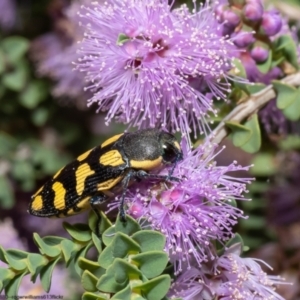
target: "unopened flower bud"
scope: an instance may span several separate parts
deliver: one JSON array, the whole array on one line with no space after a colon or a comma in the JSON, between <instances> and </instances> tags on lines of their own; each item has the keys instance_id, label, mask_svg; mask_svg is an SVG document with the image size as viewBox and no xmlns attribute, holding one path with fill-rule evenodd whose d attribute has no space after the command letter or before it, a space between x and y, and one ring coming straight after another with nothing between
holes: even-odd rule
<instances>
[{"instance_id":1,"label":"unopened flower bud","mask_svg":"<svg viewBox=\"0 0 300 300\"><path fill-rule=\"evenodd\" d=\"M260 21L263 15L263 11L264 12L262 3L259 1L249 1L244 7L243 9L243 13L246 20L252 21L255 22Z\"/></svg>"},{"instance_id":2,"label":"unopened flower bud","mask_svg":"<svg viewBox=\"0 0 300 300\"><path fill-rule=\"evenodd\" d=\"M260 45L256 45L258 46L253 47L250 54L251 54L251 56L256 62L261 63L267 60L267 59L269 55L269 50Z\"/></svg>"},{"instance_id":3,"label":"unopened flower bud","mask_svg":"<svg viewBox=\"0 0 300 300\"><path fill-rule=\"evenodd\" d=\"M230 25L228 26L236 27L240 22L240 17L237 13L230 9L228 9L224 11L223 14L224 21L228 21L227 22L226 24Z\"/></svg>"},{"instance_id":4,"label":"unopened flower bud","mask_svg":"<svg viewBox=\"0 0 300 300\"><path fill-rule=\"evenodd\" d=\"M280 30L282 26L282 21L280 13L278 11L272 10L273 11L264 12L262 19L262 22L261 27L266 35L271 36L273 36L277 34Z\"/></svg>"},{"instance_id":5,"label":"unopened flower bud","mask_svg":"<svg viewBox=\"0 0 300 300\"><path fill-rule=\"evenodd\" d=\"M255 40L254 35L253 37L253 32L242 31L241 29L233 38L233 41L236 46L240 48L244 48L248 46L254 42Z\"/></svg>"}]
</instances>

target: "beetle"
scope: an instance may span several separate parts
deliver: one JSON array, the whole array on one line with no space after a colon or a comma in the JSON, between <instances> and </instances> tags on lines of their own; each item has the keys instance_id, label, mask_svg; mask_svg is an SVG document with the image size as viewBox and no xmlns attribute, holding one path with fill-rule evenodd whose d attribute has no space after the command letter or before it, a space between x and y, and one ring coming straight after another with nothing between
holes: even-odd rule
<instances>
[{"instance_id":1,"label":"beetle","mask_svg":"<svg viewBox=\"0 0 300 300\"><path fill-rule=\"evenodd\" d=\"M147 178L178 181L178 178L172 176L175 167L178 162L183 159L181 147L175 137L171 134L165 131L157 129L143 129L135 132L125 133L113 136L101 144L77 157L78 158L61 169L32 196L28 211L32 215L40 217L63 217L73 215L91 207L95 212L98 217L97 229L99 228L100 216L96 206L113 196L115 191L122 189L119 212L121 220L125 222L126 218L124 207L124 200L127 188L134 179L138 181ZM156 171L165 165L171 165L168 175L158 175Z\"/></svg>"}]
</instances>

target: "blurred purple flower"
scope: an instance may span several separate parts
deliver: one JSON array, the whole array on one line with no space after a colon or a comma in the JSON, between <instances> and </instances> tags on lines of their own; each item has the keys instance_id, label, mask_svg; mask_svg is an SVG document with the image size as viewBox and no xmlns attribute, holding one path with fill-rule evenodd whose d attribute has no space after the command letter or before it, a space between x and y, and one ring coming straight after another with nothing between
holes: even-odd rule
<instances>
[{"instance_id":1,"label":"blurred purple flower","mask_svg":"<svg viewBox=\"0 0 300 300\"><path fill-rule=\"evenodd\" d=\"M55 97L61 97L65 96L73 99L86 100L90 95L84 91L84 75L74 71L73 61L77 60L79 56L76 52L76 42L82 38L82 31L78 24L78 17L77 12L79 9L80 5L87 2L87 0L79 0L81 1L73 2L64 12L64 18L56 21L56 31L44 35L33 41L31 49L31 55L33 59L37 64L37 71L40 76L47 76L56 82L55 83L52 92Z\"/></svg>"},{"instance_id":2,"label":"blurred purple flower","mask_svg":"<svg viewBox=\"0 0 300 300\"><path fill-rule=\"evenodd\" d=\"M174 282L171 290L169 293L171 297L181 297L185 300L212 299L233 300L247 299L264 300L284 300L280 295L275 292L274 287L279 284L284 284L283 280L278 276L270 276L265 273L258 262L265 263L251 258L241 258L239 253L231 249L238 248L234 246L227 249L225 253L214 261L204 265L201 269L193 268L187 270Z\"/></svg>"},{"instance_id":3,"label":"blurred purple flower","mask_svg":"<svg viewBox=\"0 0 300 300\"><path fill-rule=\"evenodd\" d=\"M100 111L108 111L106 120L108 124L114 117L121 122L142 128L159 126L172 131L181 131L186 133L192 130L196 133L205 129L205 122L203 117L208 111L216 113L212 107L212 100L206 97L206 92L211 92L216 98L223 98L230 88L227 73L232 67L232 59L235 55L235 50L230 41L222 37L221 29L214 17L213 9L204 5L198 12L196 6L191 14L185 4L174 10L165 0L151 0L147 2L140 0L107 1L104 5L93 4L89 8L83 7L80 13L85 31L84 38L80 45L79 52L82 56L76 65L79 70L87 73L86 80L92 83L86 88L95 94L87 104L98 103ZM220 81L225 77L225 82Z\"/></svg>"},{"instance_id":4,"label":"blurred purple flower","mask_svg":"<svg viewBox=\"0 0 300 300\"><path fill-rule=\"evenodd\" d=\"M126 200L128 207L127 213L139 220L143 224L161 232L167 237L165 249L175 266L177 273L183 270L182 262L186 262L189 267L191 258L195 260L199 266L205 261L214 259L216 255L211 243L212 240L218 240L221 244L233 236L232 228L237 222L237 218L245 218L241 210L232 205L232 200L246 200L242 194L247 191L245 185L252 180L248 178L237 178L231 177L226 173L242 170L246 170L250 168L239 166L234 162L228 166L217 166L211 162L217 154L214 154L214 148L208 145L203 145L192 151L188 151L188 146L183 143L185 157L183 161L177 165L173 175L183 180L181 182L157 183L147 180L130 187ZM119 206L118 201L110 204L110 210ZM159 173L166 175L166 169Z\"/></svg>"},{"instance_id":5,"label":"blurred purple flower","mask_svg":"<svg viewBox=\"0 0 300 300\"><path fill-rule=\"evenodd\" d=\"M0 0L0 27L4 30L8 30L12 28L15 24L16 20L16 5L15 0Z\"/></svg>"}]
</instances>

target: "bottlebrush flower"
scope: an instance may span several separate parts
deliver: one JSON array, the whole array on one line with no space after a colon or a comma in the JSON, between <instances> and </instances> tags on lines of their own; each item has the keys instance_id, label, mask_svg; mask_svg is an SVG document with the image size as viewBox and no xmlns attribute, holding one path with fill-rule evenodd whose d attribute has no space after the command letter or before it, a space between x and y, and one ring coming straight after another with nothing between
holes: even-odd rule
<instances>
[{"instance_id":1,"label":"bottlebrush flower","mask_svg":"<svg viewBox=\"0 0 300 300\"><path fill-rule=\"evenodd\" d=\"M280 295L275 292L275 286L284 283L282 279L278 276L267 275L262 269L258 262L265 263L251 258L242 258L239 253L235 253L233 249L238 247L234 247L227 249L225 253L213 262L206 264L200 270L194 267L184 272L174 283L170 292L170 297L180 297L186 300L211 299L234 300L246 299L267 300L284 300Z\"/></svg>"},{"instance_id":2,"label":"bottlebrush flower","mask_svg":"<svg viewBox=\"0 0 300 300\"><path fill-rule=\"evenodd\" d=\"M198 12L195 7L191 14L185 4L172 11L172 5L168 5L168 1L158 0L143 1L139 0L116 0L106 2L103 6L93 2L90 7L83 7L80 14L85 31L84 38L79 47L80 59L76 65L79 70L85 72L87 81L92 82L86 88L95 94L89 99L88 104L98 103L100 111L108 111L106 119L108 124L114 117L119 121L141 128L152 127L159 127L166 128L170 131L180 131L186 133L191 131L198 132L205 129L204 115L209 111L215 113L212 107L212 98L205 96L208 91L218 98L222 98L229 91L228 72L232 67L232 59L235 55L235 50L230 41L222 36L221 27L214 17L213 9L207 6L202 7ZM225 78L225 82L221 82L221 78Z\"/></svg>"},{"instance_id":3,"label":"bottlebrush flower","mask_svg":"<svg viewBox=\"0 0 300 300\"><path fill-rule=\"evenodd\" d=\"M82 36L81 28L78 25L78 17L77 12L81 4L85 3L89 0L79 0L65 9L64 16L59 19L55 20L56 31L44 35L34 40L31 47L31 54L32 58L37 64L37 71L40 76L47 76L56 82L55 83L51 93L56 97L67 97L80 100L88 98L89 94L84 91L84 75L74 71L73 61L79 58L76 52L76 43ZM78 104L82 104L79 100Z\"/></svg>"},{"instance_id":4,"label":"bottlebrush flower","mask_svg":"<svg viewBox=\"0 0 300 300\"><path fill-rule=\"evenodd\" d=\"M175 266L176 273L181 271L183 267L182 263L186 262L189 267L191 259L195 260L200 267L202 262L215 259L216 254L211 244L212 240L218 240L221 244L233 236L232 228L237 222L237 218L245 218L241 210L232 205L232 200L246 200L242 195L246 190L246 184L250 182L250 178L234 178L226 173L250 169L238 165L234 162L228 166L218 166L211 162L214 158L214 148L208 145L204 145L192 151L188 151L188 145L183 143L185 159L178 164L172 176L180 178L181 182L154 182L150 180L144 180L130 187L127 193L126 203L128 207L127 213L139 220L144 225L161 232L166 236L166 244L165 249ZM110 204L110 210L119 207L118 201ZM166 168L161 174L167 175Z\"/></svg>"}]
</instances>

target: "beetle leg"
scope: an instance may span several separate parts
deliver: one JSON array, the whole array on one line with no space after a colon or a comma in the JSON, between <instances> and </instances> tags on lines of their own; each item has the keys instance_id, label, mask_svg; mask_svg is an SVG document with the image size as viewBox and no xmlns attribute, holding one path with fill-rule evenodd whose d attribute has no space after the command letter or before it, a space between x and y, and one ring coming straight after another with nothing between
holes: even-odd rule
<instances>
[{"instance_id":1,"label":"beetle leg","mask_svg":"<svg viewBox=\"0 0 300 300\"><path fill-rule=\"evenodd\" d=\"M90 198L90 204L97 217L96 228L96 234L99 238L100 237L100 233L99 230L100 226L101 218L98 208L95 206L102 203L107 200L107 198L109 197L102 193L98 193L100 194L95 195Z\"/></svg>"},{"instance_id":2,"label":"beetle leg","mask_svg":"<svg viewBox=\"0 0 300 300\"><path fill-rule=\"evenodd\" d=\"M135 177L137 172L136 171L131 169L125 176L122 181L122 186L123 186L122 190L123 190L121 197L119 211L120 216L120 220L125 223L126 221L126 215L125 211L124 206L125 197L130 180L133 177Z\"/></svg>"},{"instance_id":3,"label":"beetle leg","mask_svg":"<svg viewBox=\"0 0 300 300\"><path fill-rule=\"evenodd\" d=\"M179 182L181 181L180 178L175 177L167 175L166 177L166 175L150 174L145 171L141 170L137 170L135 175L139 178L144 179L144 178L161 179L167 181L174 181Z\"/></svg>"}]
</instances>

